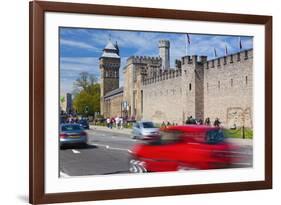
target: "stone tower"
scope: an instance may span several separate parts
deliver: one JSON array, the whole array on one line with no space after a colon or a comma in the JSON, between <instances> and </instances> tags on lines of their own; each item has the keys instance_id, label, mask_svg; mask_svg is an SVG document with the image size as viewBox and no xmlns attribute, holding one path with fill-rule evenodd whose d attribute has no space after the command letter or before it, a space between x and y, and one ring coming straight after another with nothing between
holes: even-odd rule
<instances>
[{"instance_id":1,"label":"stone tower","mask_svg":"<svg viewBox=\"0 0 281 205\"><path fill-rule=\"evenodd\" d=\"M104 47L102 55L99 59L99 64L101 75L100 90L101 88L101 96L100 100L101 114L102 116L104 113L104 96L109 92L118 88L119 88L119 74L120 62L119 49L117 45L117 41L115 45L110 41L109 41L105 48Z\"/></svg>"},{"instance_id":2,"label":"stone tower","mask_svg":"<svg viewBox=\"0 0 281 205\"><path fill-rule=\"evenodd\" d=\"M167 40L160 40L158 46L159 44L159 54L162 60L162 68L165 70L170 68L170 42Z\"/></svg>"},{"instance_id":3,"label":"stone tower","mask_svg":"<svg viewBox=\"0 0 281 205\"><path fill-rule=\"evenodd\" d=\"M200 119L204 120L204 68L203 64L207 61L207 56L200 56L198 61L196 54L192 56L184 56L182 59L183 76L182 81L182 87L185 92L185 95L183 95L184 112L185 116L184 115L185 120L188 116L192 116L193 118Z\"/></svg>"}]
</instances>

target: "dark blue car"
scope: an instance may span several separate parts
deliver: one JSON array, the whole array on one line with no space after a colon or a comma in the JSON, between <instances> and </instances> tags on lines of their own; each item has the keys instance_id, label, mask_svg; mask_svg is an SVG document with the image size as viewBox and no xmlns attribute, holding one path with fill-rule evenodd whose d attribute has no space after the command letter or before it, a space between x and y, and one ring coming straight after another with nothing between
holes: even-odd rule
<instances>
[{"instance_id":1,"label":"dark blue car","mask_svg":"<svg viewBox=\"0 0 281 205\"><path fill-rule=\"evenodd\" d=\"M82 119L78 121L78 124L85 129L89 129L89 124L87 120L83 119Z\"/></svg>"}]
</instances>

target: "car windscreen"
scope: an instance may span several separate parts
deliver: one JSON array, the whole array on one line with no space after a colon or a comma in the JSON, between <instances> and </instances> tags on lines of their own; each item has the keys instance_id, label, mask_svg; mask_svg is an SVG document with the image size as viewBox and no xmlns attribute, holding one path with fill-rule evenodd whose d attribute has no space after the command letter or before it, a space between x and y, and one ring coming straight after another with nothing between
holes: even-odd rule
<instances>
[{"instance_id":1,"label":"car windscreen","mask_svg":"<svg viewBox=\"0 0 281 205\"><path fill-rule=\"evenodd\" d=\"M155 139L147 142L151 145L162 145L178 143L178 142L182 141L182 132L178 131L161 131L160 133L160 137Z\"/></svg>"},{"instance_id":2,"label":"car windscreen","mask_svg":"<svg viewBox=\"0 0 281 205\"><path fill-rule=\"evenodd\" d=\"M143 128L155 128L155 127L152 122L143 122L142 125L143 123Z\"/></svg>"},{"instance_id":3,"label":"car windscreen","mask_svg":"<svg viewBox=\"0 0 281 205\"><path fill-rule=\"evenodd\" d=\"M206 134L206 135L205 139L207 144L216 144L220 143L224 141L224 135L222 131L223 130L210 130L212 131L208 131Z\"/></svg>"},{"instance_id":4,"label":"car windscreen","mask_svg":"<svg viewBox=\"0 0 281 205\"><path fill-rule=\"evenodd\" d=\"M63 125L61 128L62 131L67 132L76 131L80 131L81 129L82 128L78 125Z\"/></svg>"}]
</instances>

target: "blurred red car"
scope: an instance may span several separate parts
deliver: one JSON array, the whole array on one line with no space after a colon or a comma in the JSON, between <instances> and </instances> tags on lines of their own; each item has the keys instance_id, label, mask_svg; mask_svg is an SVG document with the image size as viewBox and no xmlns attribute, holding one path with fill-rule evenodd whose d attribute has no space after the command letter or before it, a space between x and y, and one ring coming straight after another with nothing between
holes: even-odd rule
<instances>
[{"instance_id":1,"label":"blurred red car","mask_svg":"<svg viewBox=\"0 0 281 205\"><path fill-rule=\"evenodd\" d=\"M132 150L132 157L130 160L130 172L136 173L143 172L155 172L172 171L196 169L208 169L225 168L230 167L234 164L242 160L242 156L239 156L238 147L226 142L225 143L223 131L220 128L201 125L185 125L181 126L173 126L165 128L160 131L161 135L159 139L142 144L135 145Z\"/></svg>"}]
</instances>

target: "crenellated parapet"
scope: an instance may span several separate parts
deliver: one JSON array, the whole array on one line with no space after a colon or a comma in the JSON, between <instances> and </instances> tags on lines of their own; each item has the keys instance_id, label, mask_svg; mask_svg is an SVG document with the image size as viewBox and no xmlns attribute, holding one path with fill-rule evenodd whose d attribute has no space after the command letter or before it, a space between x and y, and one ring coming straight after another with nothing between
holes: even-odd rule
<instances>
[{"instance_id":1,"label":"crenellated parapet","mask_svg":"<svg viewBox=\"0 0 281 205\"><path fill-rule=\"evenodd\" d=\"M225 66L229 64L241 63L248 60L253 58L253 49L250 49L246 50L228 55L227 56L223 56L218 58L207 61L202 65L204 65L204 69L219 68L223 66Z\"/></svg>"},{"instance_id":2,"label":"crenellated parapet","mask_svg":"<svg viewBox=\"0 0 281 205\"><path fill-rule=\"evenodd\" d=\"M148 85L156 83L170 79L174 79L178 78L182 76L182 70L180 69L171 69L167 70L160 70L160 72L156 75L152 77L144 77L142 80L142 85Z\"/></svg>"},{"instance_id":3,"label":"crenellated parapet","mask_svg":"<svg viewBox=\"0 0 281 205\"><path fill-rule=\"evenodd\" d=\"M157 56L156 57L144 56L132 56L127 59L127 65L132 64L154 64L161 65L161 58Z\"/></svg>"},{"instance_id":4,"label":"crenellated parapet","mask_svg":"<svg viewBox=\"0 0 281 205\"><path fill-rule=\"evenodd\" d=\"M189 64L193 65L198 64L205 64L203 63L207 62L207 56L199 56L199 57L196 55L191 56L187 55L188 56L183 56L181 59L181 64L184 65Z\"/></svg>"}]
</instances>

